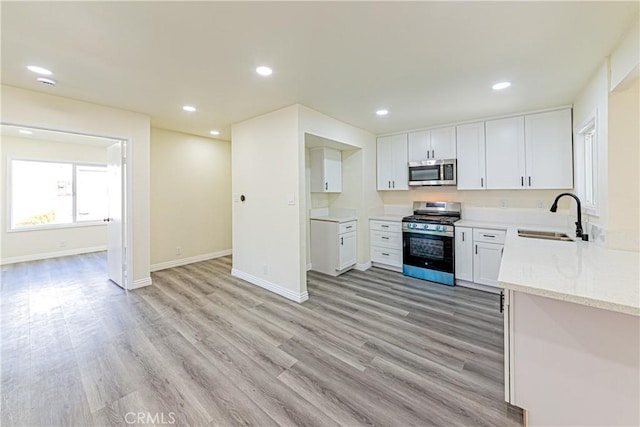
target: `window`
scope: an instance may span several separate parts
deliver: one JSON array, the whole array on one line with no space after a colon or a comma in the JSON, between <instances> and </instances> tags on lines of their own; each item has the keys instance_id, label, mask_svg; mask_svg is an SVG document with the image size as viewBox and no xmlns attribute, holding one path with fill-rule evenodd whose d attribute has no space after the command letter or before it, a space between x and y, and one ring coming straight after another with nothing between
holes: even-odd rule
<instances>
[{"instance_id":1,"label":"window","mask_svg":"<svg viewBox=\"0 0 640 427\"><path fill-rule=\"evenodd\" d=\"M578 141L581 143L579 148L581 161L577 168L582 169L580 176L580 195L583 201L584 211L588 214L598 216L598 149L596 123L595 114L581 129L578 133Z\"/></svg>"},{"instance_id":2,"label":"window","mask_svg":"<svg viewBox=\"0 0 640 427\"><path fill-rule=\"evenodd\" d=\"M108 216L107 193L107 166L28 160L12 160L10 162L10 204L11 230L43 228L99 221Z\"/></svg>"}]
</instances>

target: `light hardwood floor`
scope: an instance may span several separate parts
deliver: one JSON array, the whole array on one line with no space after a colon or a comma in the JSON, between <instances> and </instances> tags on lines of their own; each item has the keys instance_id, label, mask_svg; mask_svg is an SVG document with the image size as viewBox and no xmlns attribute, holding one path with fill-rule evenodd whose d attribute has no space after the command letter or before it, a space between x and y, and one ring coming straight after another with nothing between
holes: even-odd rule
<instances>
[{"instance_id":1,"label":"light hardwood floor","mask_svg":"<svg viewBox=\"0 0 640 427\"><path fill-rule=\"evenodd\" d=\"M376 268L365 272L352 271L336 278L310 272L308 278L309 302L297 304L230 276L231 258L227 257L153 273L154 286L127 292L105 280L105 253L99 253L2 266L1 313L1 425L6 426L164 424L190 425L321 426L344 425L417 426L505 426L522 425L522 412L503 403L502 323L497 296L477 291L428 283Z\"/></svg>"}]
</instances>

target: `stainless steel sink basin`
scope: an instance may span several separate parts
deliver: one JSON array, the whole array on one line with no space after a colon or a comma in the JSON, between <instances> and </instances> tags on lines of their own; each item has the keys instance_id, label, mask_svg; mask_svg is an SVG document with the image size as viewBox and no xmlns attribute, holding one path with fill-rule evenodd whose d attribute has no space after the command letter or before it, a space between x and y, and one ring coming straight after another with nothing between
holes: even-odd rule
<instances>
[{"instance_id":1,"label":"stainless steel sink basin","mask_svg":"<svg viewBox=\"0 0 640 427\"><path fill-rule=\"evenodd\" d=\"M528 238L533 238L549 240L564 241L575 241L570 237L564 233L532 230L518 229L518 236Z\"/></svg>"}]
</instances>

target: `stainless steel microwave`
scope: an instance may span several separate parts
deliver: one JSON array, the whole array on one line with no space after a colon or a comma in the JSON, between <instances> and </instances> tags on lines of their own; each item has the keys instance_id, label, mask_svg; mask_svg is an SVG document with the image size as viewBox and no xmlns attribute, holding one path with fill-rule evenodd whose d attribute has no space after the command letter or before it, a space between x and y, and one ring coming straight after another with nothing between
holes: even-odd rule
<instances>
[{"instance_id":1,"label":"stainless steel microwave","mask_svg":"<svg viewBox=\"0 0 640 427\"><path fill-rule=\"evenodd\" d=\"M427 160L416 162L409 162L409 169L408 173L410 186L453 186L457 185L457 180L456 159L446 159L444 160Z\"/></svg>"}]
</instances>

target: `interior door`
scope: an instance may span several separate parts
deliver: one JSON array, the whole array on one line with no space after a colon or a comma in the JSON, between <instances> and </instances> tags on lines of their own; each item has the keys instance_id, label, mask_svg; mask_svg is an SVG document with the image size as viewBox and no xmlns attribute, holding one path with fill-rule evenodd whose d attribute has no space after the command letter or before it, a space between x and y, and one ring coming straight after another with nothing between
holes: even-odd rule
<instances>
[{"instance_id":1,"label":"interior door","mask_svg":"<svg viewBox=\"0 0 640 427\"><path fill-rule=\"evenodd\" d=\"M122 153L123 147L121 141L108 147L107 164L108 181L109 217L105 219L108 223L107 266L108 278L121 287L125 288L124 277L124 263L123 226L123 158Z\"/></svg>"}]
</instances>

